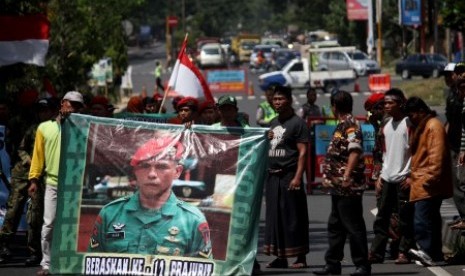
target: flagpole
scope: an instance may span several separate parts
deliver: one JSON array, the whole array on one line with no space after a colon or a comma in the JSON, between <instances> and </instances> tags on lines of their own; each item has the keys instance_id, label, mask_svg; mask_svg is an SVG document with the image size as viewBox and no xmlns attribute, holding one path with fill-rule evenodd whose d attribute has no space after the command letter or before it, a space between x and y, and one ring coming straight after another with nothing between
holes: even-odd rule
<instances>
[{"instance_id":1,"label":"flagpole","mask_svg":"<svg viewBox=\"0 0 465 276\"><path fill-rule=\"evenodd\" d=\"M163 113L162 112L162 110L166 101L167 96L169 91L171 87L170 86L168 81L168 84L166 88L165 89L161 105L159 110L159 114ZM182 47L180 54L179 52L178 57L176 61L176 63L179 59L179 58L183 51L185 51L185 47L183 49ZM185 34L184 42L186 42L187 44L188 33ZM172 74L174 73L174 69L171 73ZM177 68L172 68L175 69ZM171 75L170 78L171 80Z\"/></svg>"}]
</instances>

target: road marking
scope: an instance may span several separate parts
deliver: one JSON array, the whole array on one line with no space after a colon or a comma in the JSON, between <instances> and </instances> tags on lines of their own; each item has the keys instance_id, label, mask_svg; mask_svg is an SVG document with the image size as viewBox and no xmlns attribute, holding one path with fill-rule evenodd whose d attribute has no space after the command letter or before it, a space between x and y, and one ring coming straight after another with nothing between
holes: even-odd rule
<instances>
[{"instance_id":1,"label":"road marking","mask_svg":"<svg viewBox=\"0 0 465 276\"><path fill-rule=\"evenodd\" d=\"M369 211L375 216L377 215L378 210L379 209L375 208Z\"/></svg>"},{"instance_id":2,"label":"road marking","mask_svg":"<svg viewBox=\"0 0 465 276\"><path fill-rule=\"evenodd\" d=\"M442 268L440 267L427 267L428 269L429 270L434 274L438 276L452 276L452 274L451 274Z\"/></svg>"}]
</instances>

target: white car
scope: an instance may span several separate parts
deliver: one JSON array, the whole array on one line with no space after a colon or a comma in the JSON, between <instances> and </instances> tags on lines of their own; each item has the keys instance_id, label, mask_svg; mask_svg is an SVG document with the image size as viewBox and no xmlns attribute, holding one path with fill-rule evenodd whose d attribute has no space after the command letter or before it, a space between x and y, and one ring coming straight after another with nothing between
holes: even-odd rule
<instances>
[{"instance_id":1,"label":"white car","mask_svg":"<svg viewBox=\"0 0 465 276\"><path fill-rule=\"evenodd\" d=\"M378 73L381 71L379 66L377 62L368 58L366 54L358 50L352 51L342 51L336 50L322 53L319 56L317 69L326 71L333 70L338 70L353 69L358 76L363 76L374 73Z\"/></svg>"},{"instance_id":2,"label":"white car","mask_svg":"<svg viewBox=\"0 0 465 276\"><path fill-rule=\"evenodd\" d=\"M200 51L199 58L198 57L199 65L201 68L208 67L222 67L226 66L226 56L222 47L221 44L217 43L208 43L204 45L203 45Z\"/></svg>"}]
</instances>

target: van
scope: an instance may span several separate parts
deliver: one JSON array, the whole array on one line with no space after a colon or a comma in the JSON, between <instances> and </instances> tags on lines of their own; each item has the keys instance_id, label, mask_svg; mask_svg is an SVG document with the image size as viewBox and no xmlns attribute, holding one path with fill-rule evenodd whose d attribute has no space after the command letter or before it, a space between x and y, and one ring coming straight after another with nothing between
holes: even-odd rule
<instances>
[{"instance_id":1,"label":"van","mask_svg":"<svg viewBox=\"0 0 465 276\"><path fill-rule=\"evenodd\" d=\"M200 69L201 68L210 67L225 67L226 65L226 57L223 49L222 48L220 43L207 43L202 46L200 50L199 60L198 60Z\"/></svg>"},{"instance_id":2,"label":"van","mask_svg":"<svg viewBox=\"0 0 465 276\"><path fill-rule=\"evenodd\" d=\"M351 69L355 72L357 76L363 76L374 73L378 73L381 71L379 66L377 62L371 59L364 53L358 50L352 51L346 51L337 50L333 51L329 51L321 53L318 60L317 70L329 71L330 70L338 70Z\"/></svg>"}]
</instances>

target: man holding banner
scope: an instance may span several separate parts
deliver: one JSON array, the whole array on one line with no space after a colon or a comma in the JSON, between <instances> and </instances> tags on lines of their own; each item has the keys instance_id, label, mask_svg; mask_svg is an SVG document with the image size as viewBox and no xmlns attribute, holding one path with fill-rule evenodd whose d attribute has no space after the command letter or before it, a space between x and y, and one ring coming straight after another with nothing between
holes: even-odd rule
<instances>
[{"instance_id":1,"label":"man holding banner","mask_svg":"<svg viewBox=\"0 0 465 276\"><path fill-rule=\"evenodd\" d=\"M183 167L180 161L184 151L183 145L172 138L166 137L151 139L140 147L134 154L130 163L137 181L138 190L135 194L118 199L104 206L96 220L90 241L88 251L95 252L131 253L212 258L209 226L205 217L199 209L176 198L171 189L172 182L181 175Z\"/></svg>"}]
</instances>

